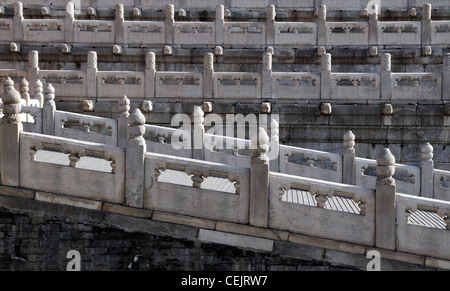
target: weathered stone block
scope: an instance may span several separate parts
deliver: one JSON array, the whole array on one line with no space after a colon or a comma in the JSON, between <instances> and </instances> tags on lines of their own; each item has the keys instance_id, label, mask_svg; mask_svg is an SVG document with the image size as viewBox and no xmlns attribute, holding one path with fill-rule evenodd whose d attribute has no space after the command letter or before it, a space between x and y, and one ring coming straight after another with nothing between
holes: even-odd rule
<instances>
[{"instance_id":1,"label":"weathered stone block","mask_svg":"<svg viewBox=\"0 0 450 291\"><path fill-rule=\"evenodd\" d=\"M325 250L325 249L318 247L288 243L290 242L274 241L274 251L283 255L299 258L311 260L315 260L319 261L322 260Z\"/></svg>"},{"instance_id":2,"label":"weathered stone block","mask_svg":"<svg viewBox=\"0 0 450 291\"><path fill-rule=\"evenodd\" d=\"M129 207L115 204L105 203L102 208L103 211L119 214L125 215L134 216L142 218L151 218L153 213L151 210L145 209L138 209L133 207Z\"/></svg>"},{"instance_id":3,"label":"weathered stone block","mask_svg":"<svg viewBox=\"0 0 450 291\"><path fill-rule=\"evenodd\" d=\"M387 139L392 143L406 143L429 142L433 141L436 142L442 142L446 140L446 137L449 132L449 129L440 127L425 127L403 126L389 126L387 132Z\"/></svg>"},{"instance_id":4,"label":"weathered stone block","mask_svg":"<svg viewBox=\"0 0 450 291\"><path fill-rule=\"evenodd\" d=\"M284 231L270 230L263 228L254 227L246 225L232 223L222 222L217 222L215 230L234 233L253 236L264 237L269 239L280 240L287 240L289 233Z\"/></svg>"},{"instance_id":5,"label":"weathered stone block","mask_svg":"<svg viewBox=\"0 0 450 291\"><path fill-rule=\"evenodd\" d=\"M35 192L31 190L21 189L4 186L0 186L0 194L3 195L11 196L19 198L31 199L35 198L34 197Z\"/></svg>"},{"instance_id":6,"label":"weathered stone block","mask_svg":"<svg viewBox=\"0 0 450 291\"><path fill-rule=\"evenodd\" d=\"M161 212L155 211L152 218L153 220L167 222L180 224L198 227L209 229L214 229L215 227L216 222L212 220L202 219L201 218L189 217L181 215L172 214Z\"/></svg>"},{"instance_id":7,"label":"weathered stone block","mask_svg":"<svg viewBox=\"0 0 450 291\"><path fill-rule=\"evenodd\" d=\"M105 214L105 222L108 224L130 232L136 231L140 232L158 234L162 235L166 235L177 238L195 239L198 233L198 229L191 227L169 223L160 222L133 217L129 217L121 215L115 214Z\"/></svg>"},{"instance_id":8,"label":"weathered stone block","mask_svg":"<svg viewBox=\"0 0 450 291\"><path fill-rule=\"evenodd\" d=\"M101 208L102 203L98 201L90 200L79 198L66 196L42 192L36 192L36 195L35 200L51 203L61 204L65 205L85 208L95 210L100 210Z\"/></svg>"},{"instance_id":9,"label":"weathered stone block","mask_svg":"<svg viewBox=\"0 0 450 291\"><path fill-rule=\"evenodd\" d=\"M348 125L360 125L365 124L376 125L380 125L380 109L379 105L333 105L333 111L330 117L330 124L333 125L343 124Z\"/></svg>"},{"instance_id":10,"label":"weathered stone block","mask_svg":"<svg viewBox=\"0 0 450 291\"><path fill-rule=\"evenodd\" d=\"M418 114L417 122L418 120L417 125L420 126L440 126L444 125L444 106L442 105L420 105L420 103L417 107L417 116Z\"/></svg>"},{"instance_id":11,"label":"weathered stone block","mask_svg":"<svg viewBox=\"0 0 450 291\"><path fill-rule=\"evenodd\" d=\"M365 255L357 254L353 254L345 252L334 250L327 249L324 255L324 259L329 262L333 264L337 264L345 266L345 265L350 266L357 266L362 270L366 270L367 263L369 262Z\"/></svg>"},{"instance_id":12,"label":"weathered stone block","mask_svg":"<svg viewBox=\"0 0 450 291\"><path fill-rule=\"evenodd\" d=\"M443 143L437 144L433 143L434 153L433 159L435 163L448 163L448 158L450 155L450 147L447 146L447 143Z\"/></svg>"},{"instance_id":13,"label":"weathered stone block","mask_svg":"<svg viewBox=\"0 0 450 291\"><path fill-rule=\"evenodd\" d=\"M19 158L20 160L19 139L20 133L22 130L22 123L7 123L2 119L3 123L0 123L0 133L2 137L0 140L0 151L2 152L1 157L0 163L1 183L6 186L19 186L20 181L20 177Z\"/></svg>"},{"instance_id":14,"label":"weathered stone block","mask_svg":"<svg viewBox=\"0 0 450 291\"><path fill-rule=\"evenodd\" d=\"M393 114L391 120L391 124L394 125L415 125L417 121L417 106L414 104L397 104L393 106Z\"/></svg>"},{"instance_id":15,"label":"weathered stone block","mask_svg":"<svg viewBox=\"0 0 450 291\"><path fill-rule=\"evenodd\" d=\"M402 162L408 161L409 162L415 162L419 163L421 160L420 154L421 150L421 147L424 145L421 143L406 143L401 146L401 153L399 161Z\"/></svg>"},{"instance_id":16,"label":"weathered stone block","mask_svg":"<svg viewBox=\"0 0 450 291\"><path fill-rule=\"evenodd\" d=\"M342 125L344 124L348 126L351 125L358 125L365 124L376 125L380 125L381 123L380 116L378 115L356 115L358 116L342 115L332 114L330 117L330 125Z\"/></svg>"},{"instance_id":17,"label":"weathered stone block","mask_svg":"<svg viewBox=\"0 0 450 291\"><path fill-rule=\"evenodd\" d=\"M305 236L296 234L289 234L289 241L294 243L312 246L317 246L319 245L325 249L331 249L343 251L353 253L359 254L363 254L365 250L365 247L361 245L351 244L343 242L338 242L331 240L322 239L309 236Z\"/></svg>"},{"instance_id":18,"label":"weathered stone block","mask_svg":"<svg viewBox=\"0 0 450 291\"><path fill-rule=\"evenodd\" d=\"M246 248L263 251L272 251L274 247L274 241L269 239L255 237L235 234L209 230L204 229L200 229L198 236L198 239L201 241L216 243Z\"/></svg>"},{"instance_id":19,"label":"weathered stone block","mask_svg":"<svg viewBox=\"0 0 450 291\"><path fill-rule=\"evenodd\" d=\"M450 261L437 259L436 258L426 257L425 261L425 265L433 268L437 268L446 270L450 270Z\"/></svg>"}]
</instances>

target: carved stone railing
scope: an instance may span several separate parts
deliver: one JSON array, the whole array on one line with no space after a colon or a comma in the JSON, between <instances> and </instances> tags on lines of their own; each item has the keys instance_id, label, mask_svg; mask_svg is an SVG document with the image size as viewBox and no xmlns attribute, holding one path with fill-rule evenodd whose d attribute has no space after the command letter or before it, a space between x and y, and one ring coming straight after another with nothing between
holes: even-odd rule
<instances>
[{"instance_id":1,"label":"carved stone railing","mask_svg":"<svg viewBox=\"0 0 450 291\"><path fill-rule=\"evenodd\" d=\"M214 135L205 133L204 138L204 142L205 150L204 156L205 160L213 162L244 167L250 167L250 158L251 154L249 148L250 150L251 141L249 140L225 136Z\"/></svg>"},{"instance_id":2,"label":"carved stone railing","mask_svg":"<svg viewBox=\"0 0 450 291\"><path fill-rule=\"evenodd\" d=\"M321 90L321 86L320 81L321 79L319 74L306 73L276 72L272 72L272 96L276 96L281 99L320 99Z\"/></svg>"},{"instance_id":3,"label":"carved stone railing","mask_svg":"<svg viewBox=\"0 0 450 291\"><path fill-rule=\"evenodd\" d=\"M140 98L145 95L145 72L138 72L130 71L126 72L106 71L99 71L96 76L97 80L97 97L105 99L105 102L109 98L114 101L121 97L125 95L131 99L136 98Z\"/></svg>"},{"instance_id":4,"label":"carved stone railing","mask_svg":"<svg viewBox=\"0 0 450 291\"><path fill-rule=\"evenodd\" d=\"M337 22L326 22L326 44L345 45L369 45L369 24L366 22L347 22L343 23Z\"/></svg>"},{"instance_id":5,"label":"carved stone railing","mask_svg":"<svg viewBox=\"0 0 450 291\"><path fill-rule=\"evenodd\" d=\"M366 99L375 100L380 99L380 78L379 74L371 73L364 74L362 73L331 73L331 99L341 100L344 99L348 99L361 100Z\"/></svg>"},{"instance_id":6,"label":"carved stone railing","mask_svg":"<svg viewBox=\"0 0 450 291\"><path fill-rule=\"evenodd\" d=\"M73 20L73 43L115 43L115 30L114 21L102 20ZM70 44L71 41L64 40Z\"/></svg>"},{"instance_id":7,"label":"carved stone railing","mask_svg":"<svg viewBox=\"0 0 450 291\"><path fill-rule=\"evenodd\" d=\"M234 72L220 73L216 72L218 73L214 73L214 97L221 98L248 98L255 99L253 98L261 99L261 73L252 73Z\"/></svg>"},{"instance_id":8,"label":"carved stone railing","mask_svg":"<svg viewBox=\"0 0 450 291\"><path fill-rule=\"evenodd\" d=\"M165 44L165 23L162 21L123 21L123 29L124 43L141 43L145 44L149 43L156 44Z\"/></svg>"},{"instance_id":9,"label":"carved stone railing","mask_svg":"<svg viewBox=\"0 0 450 291\"><path fill-rule=\"evenodd\" d=\"M57 93L58 91L58 97L66 96L65 100L70 100L71 98L66 97L72 97L73 101L79 101L80 97L88 96L87 93L87 76L86 72L81 71L69 70L40 70L38 76L39 79L45 84L51 83L54 88Z\"/></svg>"},{"instance_id":10,"label":"carved stone railing","mask_svg":"<svg viewBox=\"0 0 450 291\"><path fill-rule=\"evenodd\" d=\"M431 33L432 31L431 38L431 43L441 43L445 41L446 38L447 40L450 34L450 24L446 21L432 21L431 24Z\"/></svg>"},{"instance_id":11,"label":"carved stone railing","mask_svg":"<svg viewBox=\"0 0 450 291\"><path fill-rule=\"evenodd\" d=\"M21 187L35 189L43 191L65 194L77 197L92 198L92 195L101 200L117 203L122 203L124 200L124 179L125 153L124 149L103 144L98 144L32 133L27 133L23 132L20 136L20 144L21 152L20 163ZM108 172L78 168L78 163L89 155L109 161L111 166ZM53 164L51 156L59 154L53 150L60 150L60 154L69 155L64 165ZM46 159L40 160L37 157L42 150L47 150Z\"/></svg>"},{"instance_id":12,"label":"carved stone railing","mask_svg":"<svg viewBox=\"0 0 450 291\"><path fill-rule=\"evenodd\" d=\"M270 176L269 225L274 228L287 230L296 232L301 231L309 235L332 238L338 240L355 242L366 245L373 245L375 237L374 225L375 211L375 191L355 186L351 186L329 182L322 180L316 180L284 174L271 173ZM359 214L342 212L329 209L325 203L334 196L341 196L351 200L360 210ZM282 197L287 191L295 189L305 191L307 195L311 195L316 202L314 206L282 201Z\"/></svg>"},{"instance_id":13,"label":"carved stone railing","mask_svg":"<svg viewBox=\"0 0 450 291\"><path fill-rule=\"evenodd\" d=\"M174 44L183 44L181 45L196 44L211 45L216 43L216 36L215 31L216 29L215 22L176 22L174 25Z\"/></svg>"},{"instance_id":14,"label":"carved stone railing","mask_svg":"<svg viewBox=\"0 0 450 291\"><path fill-rule=\"evenodd\" d=\"M23 19L22 25L23 29L23 40L34 42L41 42L45 41L52 42L64 42L64 19Z\"/></svg>"},{"instance_id":15,"label":"carved stone railing","mask_svg":"<svg viewBox=\"0 0 450 291\"><path fill-rule=\"evenodd\" d=\"M450 201L450 172L441 170L435 169L433 171L433 194L432 198L448 201Z\"/></svg>"},{"instance_id":16,"label":"carved stone railing","mask_svg":"<svg viewBox=\"0 0 450 291\"><path fill-rule=\"evenodd\" d=\"M116 119L111 119L68 112L60 111L56 110L54 115L55 125L55 136L65 137L82 141L88 141L111 145L117 145L117 139L118 141L117 132L118 132Z\"/></svg>"},{"instance_id":17,"label":"carved stone railing","mask_svg":"<svg viewBox=\"0 0 450 291\"><path fill-rule=\"evenodd\" d=\"M420 196L421 188L421 171L420 167L404 165L400 164L395 164L396 169L396 173L394 177L396 179L397 191L400 193L407 193L411 195ZM375 160L365 159L357 157L355 160L355 168L356 172L355 179L355 185L362 186L372 189L375 188L376 180L376 165L377 165Z\"/></svg>"},{"instance_id":18,"label":"carved stone railing","mask_svg":"<svg viewBox=\"0 0 450 291\"><path fill-rule=\"evenodd\" d=\"M294 43L301 45L315 45L317 41L317 24L313 22L275 22L274 27L275 35L274 39L274 43L281 45L288 45Z\"/></svg>"},{"instance_id":19,"label":"carved stone railing","mask_svg":"<svg viewBox=\"0 0 450 291\"><path fill-rule=\"evenodd\" d=\"M225 18L225 5L215 3L216 18L213 22L175 21L175 5L167 4L165 21L125 20L125 8L123 4L115 4L114 20L76 19L74 3L67 3L64 19L24 19L22 2L15 2L14 7L15 13L13 19L6 18L0 21L0 35L3 41L18 42L49 42L67 44L128 44L158 45L165 44L240 45L324 45L333 46L337 45L354 46L383 45L413 45L417 46L436 45L447 45L449 21L432 21L431 15L433 0L416 3L422 10L421 21L378 21L379 7L366 4L366 7L351 7L361 10L361 21L341 22L327 22L327 9L341 9L332 1L323 1L311 7L315 9L316 19L310 22L276 22L276 7L265 1L261 1L266 9L266 22L228 21L228 14ZM279 7L283 7L283 3L277 3ZM383 2L383 9L387 8ZM232 5L236 5L236 0Z\"/></svg>"},{"instance_id":20,"label":"carved stone railing","mask_svg":"<svg viewBox=\"0 0 450 291\"><path fill-rule=\"evenodd\" d=\"M319 178L324 179L326 176L328 181L341 183L343 175L342 170L342 155L329 153L307 149L282 145L280 145L280 153L279 172L282 173L310 178Z\"/></svg>"},{"instance_id":21,"label":"carved stone railing","mask_svg":"<svg viewBox=\"0 0 450 291\"><path fill-rule=\"evenodd\" d=\"M42 88L42 83L38 80L35 86L33 99L29 99L29 103L34 106L22 106L22 117L24 130L28 132L51 134L55 136L62 137L117 146L119 144L121 133L118 127L119 119L113 119L62 111L56 110L55 101L55 88L50 84L46 84L46 88ZM23 94L29 94L25 90ZM88 101L86 104L91 105ZM41 102L43 106L39 106ZM87 107L86 110L91 110Z\"/></svg>"},{"instance_id":22,"label":"carved stone railing","mask_svg":"<svg viewBox=\"0 0 450 291\"><path fill-rule=\"evenodd\" d=\"M43 90L41 81L36 81L34 98L29 97L27 82L23 79L20 83L21 94L17 91L20 97L28 99L30 103L36 102L35 106L21 106L20 114L24 130L28 132L49 134L55 136L124 147L126 143L127 127L123 126L129 114L129 99L125 96L119 100L119 111L118 120L55 110L55 90L50 83ZM350 131L345 134L343 140L344 149L342 154L331 153L291 146L279 145L278 138L278 126L275 117L271 117L269 153L277 156L271 156L271 167L272 171L311 178L362 186L372 189L376 186L376 160L355 157L355 137ZM183 128L171 128L147 124L143 128L143 139L147 146L146 151L198 159L247 168L251 165L251 152L253 144L250 140L232 136L223 136L223 132L216 133L212 128L205 133L205 115L201 107L197 105L194 115L193 131L190 118L186 115L187 120L173 120L173 127L179 126L179 122L183 122ZM400 164L395 164L397 171L395 177L399 193L450 200L450 175L448 171L434 169L433 156L433 146L424 144L421 154L422 161L420 167ZM257 120L248 120L242 115L242 120L235 119L238 126L245 126L246 122L257 124ZM151 101L145 101L142 105L146 112L151 112ZM214 119L210 115L206 119L209 127ZM192 135L196 127L200 129L199 136ZM9 87L14 87L12 80L7 78ZM193 144L193 139L201 141L199 145ZM35 107L42 102L44 107ZM23 104L24 99L20 99Z\"/></svg>"},{"instance_id":23,"label":"carved stone railing","mask_svg":"<svg viewBox=\"0 0 450 291\"><path fill-rule=\"evenodd\" d=\"M344 146L343 153L339 154L277 144L278 150L278 158L273 162L277 163L271 167L272 171L298 176L340 183L347 181L346 183L371 189L375 189L377 176L376 172L377 160L355 157L355 138L353 134L346 133L343 140ZM433 148L425 144L422 150L423 161L420 167L395 163L396 171L395 176L398 192L413 195L445 200L450 202L450 172L436 169L432 165ZM219 135L205 134L205 160L240 166L248 167L250 157L249 150L251 141L232 137L224 137ZM217 143L222 144L224 150L214 150ZM206 148L206 144L211 145Z\"/></svg>"},{"instance_id":24,"label":"carved stone railing","mask_svg":"<svg viewBox=\"0 0 450 291\"><path fill-rule=\"evenodd\" d=\"M156 72L155 89L155 97L170 98L168 97L187 98L203 98L203 77L201 73L173 72Z\"/></svg>"},{"instance_id":25,"label":"carved stone railing","mask_svg":"<svg viewBox=\"0 0 450 291\"><path fill-rule=\"evenodd\" d=\"M183 148L179 149L174 147L172 143L172 138L179 138L176 140L182 143L184 140L186 143L188 138L190 141L190 136L188 137L181 134L179 136L175 137L174 134L178 129L160 126L145 124L145 130L144 137L146 141L147 147L147 151L161 154L178 156L179 157L192 158L192 150Z\"/></svg>"},{"instance_id":26,"label":"carved stone railing","mask_svg":"<svg viewBox=\"0 0 450 291\"><path fill-rule=\"evenodd\" d=\"M297 2L290 0L277 0L277 7L285 9L303 9L308 10L316 8L322 4L326 5L332 10L343 10L366 9L370 0L364 1L344 0L337 2L334 0L308 0ZM265 8L272 1L262 0L264 1L244 0L234 1L216 0L204 2L192 1L187 5L185 0L174 0L170 2L177 8L188 8L197 10L212 9L218 5L225 4L228 8L241 9L239 8L251 9L255 9L259 10ZM392 0L388 2L383 2L383 9L390 10L398 10L405 11L409 8L416 8L426 3L431 3L434 7L446 8L448 3L446 0L417 0L412 1L398 0ZM137 7L138 9L155 8L162 9L161 0L125 0L124 3L131 7ZM86 10L94 4L91 3L101 3L102 8L114 9L117 1L111 2L106 2L87 0L74 1L76 8ZM62 8L67 4L67 0L53 0L51 6L46 7L53 7ZM23 0L24 5L42 5L42 2L35 0ZM10 5L16 2L11 0L5 0L4 3Z\"/></svg>"},{"instance_id":27,"label":"carved stone railing","mask_svg":"<svg viewBox=\"0 0 450 291\"><path fill-rule=\"evenodd\" d=\"M42 133L42 126L43 118L42 113L43 115L42 109L38 107L28 106L22 106L22 111L20 112L27 114L28 116L24 119L23 126L24 131L28 132L41 133Z\"/></svg>"},{"instance_id":28,"label":"carved stone railing","mask_svg":"<svg viewBox=\"0 0 450 291\"><path fill-rule=\"evenodd\" d=\"M237 23L233 22L225 22L223 29L223 44L254 44L261 43L261 44L266 42L266 23L242 22Z\"/></svg>"},{"instance_id":29,"label":"carved stone railing","mask_svg":"<svg viewBox=\"0 0 450 291\"><path fill-rule=\"evenodd\" d=\"M174 98L197 100L220 99L257 102L265 99L296 100L333 100L357 102L377 101L384 102L391 100L408 103L429 100L445 102L449 97L447 88L450 84L450 54L444 54L442 62L442 72L422 73L403 73L391 71L391 54L383 54L380 58L380 72L368 73L348 73L332 72L331 54L327 53L321 54L321 73L303 72L272 72L272 52L265 52L262 57L262 68L260 72L215 72L214 67L214 55L210 53L205 54L203 72L186 72L156 71L156 62L155 53L151 52L146 53L145 71L98 71L97 53L91 50L87 56L87 67L85 71L67 70L40 70L37 51L29 51L28 70L0 69L0 80L10 76L15 83L15 88L19 90L19 81L24 78L28 80L30 87L36 88L35 82L41 80L44 86L50 82L58 93L57 101L77 101L92 100L108 102L115 101L124 95L134 100L167 100ZM30 99L35 99L36 92L30 94Z\"/></svg>"},{"instance_id":30,"label":"carved stone railing","mask_svg":"<svg viewBox=\"0 0 450 291\"><path fill-rule=\"evenodd\" d=\"M391 93L396 99L401 100L420 100L425 95L427 100L441 100L443 92L442 91L442 85L443 79L442 74L438 73L392 73L391 86Z\"/></svg>"},{"instance_id":31,"label":"carved stone railing","mask_svg":"<svg viewBox=\"0 0 450 291\"><path fill-rule=\"evenodd\" d=\"M242 168L209 162L192 160L157 154L147 153L145 160L145 169L146 173L145 182L145 190L144 207L151 209L213 219L244 223L248 223L249 191L249 168ZM203 186L209 177L217 177L234 185L230 188L235 190L230 193L215 189L208 189ZM164 172L169 170L178 171L176 181L171 181L161 182ZM190 176L191 183L177 185L173 183L182 181L184 175Z\"/></svg>"},{"instance_id":32,"label":"carved stone railing","mask_svg":"<svg viewBox=\"0 0 450 291\"><path fill-rule=\"evenodd\" d=\"M411 252L424 255L434 255L439 253L439 256L445 259L450 259L450 251L449 244L439 242L447 241L449 237L450 223L450 202L447 202L419 197L412 197L408 195L396 194L396 247L398 251ZM421 225L411 222L414 215L419 211L426 212L428 216L433 216L435 221L434 225Z\"/></svg>"},{"instance_id":33,"label":"carved stone railing","mask_svg":"<svg viewBox=\"0 0 450 291\"><path fill-rule=\"evenodd\" d=\"M405 45L418 45L422 44L421 22L417 21L411 21L405 22L378 22L378 44L382 43L386 45L396 45L400 44Z\"/></svg>"}]
</instances>

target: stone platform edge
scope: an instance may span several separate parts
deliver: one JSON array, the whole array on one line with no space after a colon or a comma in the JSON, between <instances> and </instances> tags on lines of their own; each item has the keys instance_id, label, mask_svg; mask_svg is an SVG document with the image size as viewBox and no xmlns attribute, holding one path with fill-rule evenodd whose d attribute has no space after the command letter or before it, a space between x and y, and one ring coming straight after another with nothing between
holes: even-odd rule
<instances>
[{"instance_id":1,"label":"stone platform edge","mask_svg":"<svg viewBox=\"0 0 450 291\"><path fill-rule=\"evenodd\" d=\"M0 186L0 207L15 213L29 213L45 216L55 216L90 224L98 224L123 230L127 232L138 232L171 237L199 242L220 244L260 252L275 252L282 256L307 260L322 261L333 265L346 266L365 270L371 258L367 258L367 253L372 250L379 251L381 260L381 270L386 271L405 270L450 270L450 261L427 256L389 250L310 236L282 230L262 228L241 224L187 216L153 210L136 208L122 205L46 192L4 186Z\"/></svg>"}]
</instances>

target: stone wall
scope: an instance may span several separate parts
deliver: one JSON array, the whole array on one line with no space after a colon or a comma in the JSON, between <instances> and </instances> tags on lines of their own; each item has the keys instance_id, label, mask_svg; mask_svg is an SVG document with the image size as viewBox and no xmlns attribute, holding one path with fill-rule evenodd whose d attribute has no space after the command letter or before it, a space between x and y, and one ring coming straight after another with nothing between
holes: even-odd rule
<instances>
[{"instance_id":1,"label":"stone wall","mask_svg":"<svg viewBox=\"0 0 450 291\"><path fill-rule=\"evenodd\" d=\"M283 241L275 242L273 253L200 241L186 236L190 233L196 233L196 229L180 225L154 222L129 216L117 215L116 219L111 219L111 214L101 211L95 211L74 207L30 201L0 195L0 271L17 270L42 270L65 271L71 259L66 257L70 250L80 251L81 271L120 270L156 270L209 271L290 271L365 270L369 260L364 256ZM431 270L432 268L414 264L382 259L381 266L387 270Z\"/></svg>"},{"instance_id":2,"label":"stone wall","mask_svg":"<svg viewBox=\"0 0 450 291\"><path fill-rule=\"evenodd\" d=\"M336 266L323 262L290 258L274 253L263 253L210 243L197 242L169 237L136 232L130 233L120 229L52 217L43 218L22 214L13 214L2 209L0 213L0 222L2 226L0 232L2 239L0 250L0 270L29 271L65 271L68 263L72 260L66 258L67 252L71 250L79 250L81 258L80 266L82 271L140 270L201 271L244 271L313 270L350 270L354 268Z\"/></svg>"}]
</instances>

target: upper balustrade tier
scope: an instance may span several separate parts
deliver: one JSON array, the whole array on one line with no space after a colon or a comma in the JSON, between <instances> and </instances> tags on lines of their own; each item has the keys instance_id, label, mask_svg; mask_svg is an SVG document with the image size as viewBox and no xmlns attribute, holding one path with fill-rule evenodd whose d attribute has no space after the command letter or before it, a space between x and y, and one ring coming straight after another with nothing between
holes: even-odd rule
<instances>
[{"instance_id":1,"label":"upper balustrade tier","mask_svg":"<svg viewBox=\"0 0 450 291\"><path fill-rule=\"evenodd\" d=\"M327 10L335 6L332 1L314 7L312 17L300 17L295 21L277 16L277 5L265 5L264 17L250 17L234 20L228 17L231 12L221 4L215 5L215 16L191 20L182 7L176 14L174 4L165 5L165 15L153 20L141 19L139 7L128 7L129 3L115 5L113 18L97 17L96 8L90 7L85 14L76 13L75 5L71 2L67 3L65 14L61 17L52 18L51 11L47 6L43 6L40 19L34 16L28 19L24 15L22 2L15 3L13 16L6 8L2 9L4 17L0 19L0 36L3 42L26 43L49 43L97 45L139 45L143 46L162 45L214 45L218 46L237 45L245 45L334 46L367 46L371 45L420 46L442 46L447 47L450 36L450 20L440 18L436 21L432 19L432 6L429 2L417 7L422 12L418 14L417 9L409 10L410 17L401 21L394 21L378 17L378 9L376 5L365 8L355 8L361 10L360 15L349 19L338 17L327 19ZM120 54L119 46L114 53ZM65 47L66 52L70 52L70 48Z\"/></svg>"},{"instance_id":2,"label":"upper balustrade tier","mask_svg":"<svg viewBox=\"0 0 450 291\"><path fill-rule=\"evenodd\" d=\"M114 10L115 5L120 4L131 7L137 7L142 9L161 8L168 4L173 4L175 7L185 9L213 9L218 5L225 5L230 9L252 9L252 11L258 11L265 8L269 5L274 5L280 9L301 10L315 9L320 5L326 5L332 10L356 10L368 8L373 3L380 3L380 1L366 0L342 0L338 1L332 0L214 0L208 1L186 0L73 0L69 1L63 0L44 0L40 1L34 0L22 0L21 2L28 7L37 8L44 6L52 8L62 8L69 2L73 3L76 9L82 9L86 10L89 6L110 11ZM407 10L411 8L419 8L423 5L429 3L435 7L444 8L448 8L448 2L445 0L394 0L390 1L383 1L379 11L384 11ZM10 0L6 0L2 2L8 7L17 2Z\"/></svg>"},{"instance_id":3,"label":"upper balustrade tier","mask_svg":"<svg viewBox=\"0 0 450 291\"><path fill-rule=\"evenodd\" d=\"M87 62L82 66L85 70L47 70L39 68L39 55L37 51L30 51L27 70L0 69L0 81L9 76L15 81L17 87L19 79L26 78L32 86L39 79L46 83L51 83L58 93L57 101L82 101L89 99L98 101L111 102L125 95L136 101L149 100L168 101L166 100L196 101L226 100L230 102L260 102L266 100L276 100L280 102L295 102L309 100L315 100L321 102L343 102L382 103L394 101L398 103L417 103L444 104L449 100L450 68L450 54L444 54L440 72L394 72L391 68L391 54L383 54L380 59L379 72L363 73L349 72L337 72L332 69L331 54L325 52L321 57L321 65L320 72L275 72L272 67L272 53L267 51L260 60L261 71L257 72L215 72L213 52L205 54L202 71L181 72L177 71L156 71L156 53L147 51L145 59L145 69L141 71L105 71L99 70L96 51L90 51L87 56Z\"/></svg>"}]
</instances>

